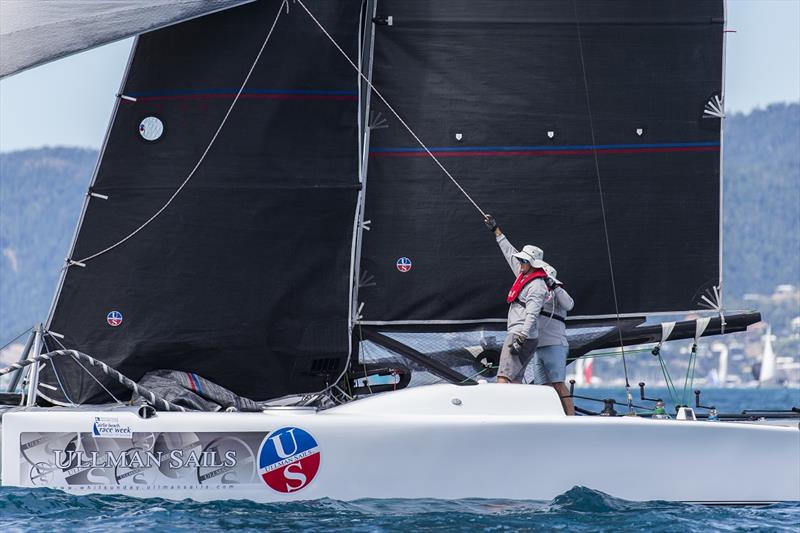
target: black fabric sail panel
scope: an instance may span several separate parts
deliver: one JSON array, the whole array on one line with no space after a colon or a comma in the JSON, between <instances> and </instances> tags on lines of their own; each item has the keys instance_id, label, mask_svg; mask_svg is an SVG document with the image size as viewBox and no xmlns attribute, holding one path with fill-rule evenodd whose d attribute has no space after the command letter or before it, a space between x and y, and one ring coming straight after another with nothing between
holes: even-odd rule
<instances>
[{"instance_id":1,"label":"black fabric sail panel","mask_svg":"<svg viewBox=\"0 0 800 533\"><path fill-rule=\"evenodd\" d=\"M105 361L135 380L156 367L195 372L244 396L259 399L324 388L329 376L342 370L348 353L348 293L353 220L358 192L357 133L357 77L302 11L291 7L281 18L235 109L198 171L179 196L153 222L124 244L80 266L70 266L49 329L65 336L63 343ZM144 35L139 39L123 93L138 100L120 102L93 190L109 199L90 198L72 258L78 261L122 239L159 209L188 175L214 134L253 61L277 13L278 1L263 1ZM309 6L351 55L356 52L360 2L310 1ZM73 401L107 401L103 391L76 364L63 360L56 365ZM155 117L164 125L161 137L148 141L160 132L147 117ZM58 386L51 373L46 382Z\"/></svg>"},{"instance_id":2,"label":"black fabric sail panel","mask_svg":"<svg viewBox=\"0 0 800 533\"><path fill-rule=\"evenodd\" d=\"M723 22L722 1L513 1L480 2L404 0L383 0L378 7L380 17L392 16L392 24L376 28L373 82L483 209L495 215L504 233L517 248L529 243L540 246L577 302L572 316L614 315L614 302L593 147L597 152L620 313L645 313L696 309L705 290L719 283L720 119L703 117L704 104L721 90ZM373 126L371 134L366 210L372 229L365 233L361 267L365 285L360 292L365 322L501 320L506 314L505 296L514 278L476 210L377 99L373 98ZM582 71L576 12L580 27L595 136L594 146Z\"/></svg>"}]
</instances>

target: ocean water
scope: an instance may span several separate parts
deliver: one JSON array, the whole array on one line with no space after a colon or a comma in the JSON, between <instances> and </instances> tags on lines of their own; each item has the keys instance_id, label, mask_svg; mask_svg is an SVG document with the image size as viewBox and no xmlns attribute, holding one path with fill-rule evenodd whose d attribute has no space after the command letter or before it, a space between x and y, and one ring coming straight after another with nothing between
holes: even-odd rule
<instances>
[{"instance_id":1,"label":"ocean water","mask_svg":"<svg viewBox=\"0 0 800 533\"><path fill-rule=\"evenodd\" d=\"M774 410L787 409L791 407L800 407L800 388L745 388L735 389L701 388L701 405L715 406L720 413L740 413L743 409L758 410ZM624 387L608 388L576 387L574 391L575 395L585 396L599 399L608 398L613 398L620 402L626 402ZM665 401L668 412L674 413L674 404L670 398L669 392L664 388L646 387L645 392L646 397L653 398L661 398ZM585 400L575 399L576 405L596 412L602 410L604 403ZM653 402L640 401L640 392L638 386L631 380L634 404L652 408ZM695 396L691 387L687 387L688 405L694 406ZM683 381L677 379L675 383L679 396L683 395ZM626 410L625 406L616 406L617 411L623 414ZM706 413L705 409L698 409L697 413Z\"/></svg>"},{"instance_id":2,"label":"ocean water","mask_svg":"<svg viewBox=\"0 0 800 533\"><path fill-rule=\"evenodd\" d=\"M633 502L618 499L586 487L576 487L550 501L517 501L494 499L471 499L450 501L427 499L405 500L363 500L352 502L325 500L280 504L259 504L247 501L230 501L205 503L134 498L110 495L71 496L56 490L0 488L0 532L31 531L61 532L154 531L343 531L364 532L457 531L510 531L531 530L606 531L633 530L675 532L738 531L800 531L800 502L757 507L724 507L691 505L659 501ZM746 390L717 389L703 392L704 403L714 404L723 412L739 411L745 408L777 409L800 405L800 389ZM578 391L589 396L625 398L618 389L584 389ZM588 408L597 408L592 402L581 402ZM653 390L653 396L665 392Z\"/></svg>"}]
</instances>

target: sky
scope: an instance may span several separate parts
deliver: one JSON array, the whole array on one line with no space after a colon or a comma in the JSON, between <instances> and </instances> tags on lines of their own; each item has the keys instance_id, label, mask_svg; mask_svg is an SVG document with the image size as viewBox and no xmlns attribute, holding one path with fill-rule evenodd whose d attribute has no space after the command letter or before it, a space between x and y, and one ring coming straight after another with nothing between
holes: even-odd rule
<instances>
[{"instance_id":1,"label":"sky","mask_svg":"<svg viewBox=\"0 0 800 533\"><path fill-rule=\"evenodd\" d=\"M0 152L59 145L99 148L104 138L132 43L132 38L41 66L0 81ZM727 0L728 28L736 31L728 33L726 53L726 113L747 112L777 102L795 102L800 100L800 0Z\"/></svg>"}]
</instances>

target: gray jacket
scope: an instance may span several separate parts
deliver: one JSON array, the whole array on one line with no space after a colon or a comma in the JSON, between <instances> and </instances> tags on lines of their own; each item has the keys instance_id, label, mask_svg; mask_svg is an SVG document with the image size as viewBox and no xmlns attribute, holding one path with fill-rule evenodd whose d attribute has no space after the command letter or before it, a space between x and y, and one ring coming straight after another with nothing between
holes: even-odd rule
<instances>
[{"instance_id":1,"label":"gray jacket","mask_svg":"<svg viewBox=\"0 0 800 533\"><path fill-rule=\"evenodd\" d=\"M535 279L524 287L515 301L510 304L507 322L508 332L523 333L530 339L536 339L539 335L538 327L539 315L548 290L543 279ZM520 268L520 263L512 256L519 251L501 234L496 240L515 276L519 276Z\"/></svg>"},{"instance_id":2,"label":"gray jacket","mask_svg":"<svg viewBox=\"0 0 800 533\"><path fill-rule=\"evenodd\" d=\"M572 298L563 287L558 287L547 295L542 306L542 316L539 317L539 341L538 346L548 346L555 345L568 346L568 342L566 338L566 328L565 323L552 317L554 314L566 319L567 314L574 306L574 302Z\"/></svg>"}]
</instances>

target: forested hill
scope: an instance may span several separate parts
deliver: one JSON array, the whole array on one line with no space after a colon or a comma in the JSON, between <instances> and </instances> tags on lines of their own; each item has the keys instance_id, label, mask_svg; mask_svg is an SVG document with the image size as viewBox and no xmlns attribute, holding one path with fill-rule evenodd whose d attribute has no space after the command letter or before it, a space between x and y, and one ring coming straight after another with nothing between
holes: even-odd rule
<instances>
[{"instance_id":1,"label":"forested hill","mask_svg":"<svg viewBox=\"0 0 800 533\"><path fill-rule=\"evenodd\" d=\"M776 105L744 115L734 115L726 119L724 141L724 282L727 294L738 297L747 292L771 293L775 286L782 283L800 284L800 103L789 105Z\"/></svg>"},{"instance_id":2,"label":"forested hill","mask_svg":"<svg viewBox=\"0 0 800 533\"><path fill-rule=\"evenodd\" d=\"M778 283L800 284L800 104L785 105L780 104L745 115L734 115L727 118L724 143L725 157L724 239L725 285L728 296L740 297L746 292L770 293ZM4 342L36 322L45 318L72 235L97 157L97 151L71 148L45 148L0 154L0 325L0 342Z\"/></svg>"},{"instance_id":3,"label":"forested hill","mask_svg":"<svg viewBox=\"0 0 800 533\"><path fill-rule=\"evenodd\" d=\"M0 154L0 268L0 346L27 327L45 319L71 240L98 154L96 150L58 147L19 151Z\"/></svg>"}]
</instances>

